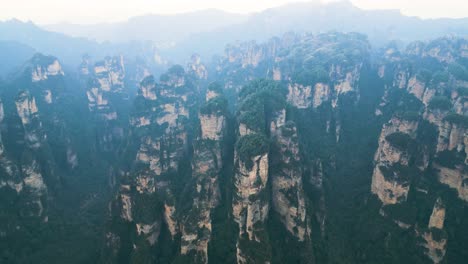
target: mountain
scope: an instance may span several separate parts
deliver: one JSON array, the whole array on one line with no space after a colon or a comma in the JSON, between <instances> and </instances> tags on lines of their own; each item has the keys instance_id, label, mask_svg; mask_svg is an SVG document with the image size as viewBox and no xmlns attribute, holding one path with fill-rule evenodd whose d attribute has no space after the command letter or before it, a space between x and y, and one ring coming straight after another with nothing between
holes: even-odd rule
<instances>
[{"instance_id":1,"label":"mountain","mask_svg":"<svg viewBox=\"0 0 468 264\"><path fill-rule=\"evenodd\" d=\"M442 38L429 42L414 42L401 51L392 45L374 51L365 36L357 33L301 34L290 33L259 44L253 42L235 43L227 46L224 53L208 67L208 80L203 66L197 58L185 69L175 65L158 81L150 75L142 81L130 115L129 143L124 146L125 168L112 203L101 262L110 263L298 263L442 263L463 263L467 253L463 246L466 242L467 184L466 162L467 123L466 94L468 75L468 41L460 38Z\"/></svg>"},{"instance_id":2,"label":"mountain","mask_svg":"<svg viewBox=\"0 0 468 264\"><path fill-rule=\"evenodd\" d=\"M207 10L178 15L151 15L132 18L125 22L100 25L52 25L44 27L50 30L79 37L84 37L101 41L122 42L128 40L135 40L139 41L152 40L161 48L166 55L176 61L181 62L195 52L209 58L216 53L222 52L225 45L237 41L255 40L260 41L291 31L297 32L322 33L331 31L346 32L359 32L367 35L372 45L381 46L391 41L398 41L404 45L416 40L428 40L443 35L449 35L468 36L468 18L462 19L422 19L403 15L397 10L363 10L346 1L342 1L325 4L314 1L286 5L247 15L237 15L215 10Z\"/></svg>"},{"instance_id":3,"label":"mountain","mask_svg":"<svg viewBox=\"0 0 468 264\"><path fill-rule=\"evenodd\" d=\"M7 75L13 71L13 72L17 69L26 61L33 56L36 52L34 49L26 45L17 42L11 41L0 41L0 61L3 61L0 65L0 78L4 78Z\"/></svg>"},{"instance_id":4,"label":"mountain","mask_svg":"<svg viewBox=\"0 0 468 264\"><path fill-rule=\"evenodd\" d=\"M77 70L75 68L82 60L83 56L94 58L101 58L109 55L116 54L123 55L132 60L142 60L154 68L166 67L167 60L162 57L159 51L152 42L145 41L132 41L131 39L124 43L100 43L83 38L71 37L65 34L48 31L41 28L31 22L23 22L16 20L8 20L10 21L0 22L0 42L4 48L0 50L0 55L9 60L12 56L11 51L17 51L19 55L14 57L15 61L3 66L6 70L10 69L20 63L24 63L27 58L20 55L26 51L30 57L34 51L59 57L64 68L71 67L73 72Z\"/></svg>"},{"instance_id":5,"label":"mountain","mask_svg":"<svg viewBox=\"0 0 468 264\"><path fill-rule=\"evenodd\" d=\"M319 4L312 2L297 3L270 9L251 15L247 21L243 23L222 28L209 32L196 34L181 42L169 54L174 57L182 52L197 52L208 57L215 53L221 52L225 45L237 41L255 40L259 41L291 31L298 33L304 32L315 33L323 33L331 31L344 32L359 32L367 35L372 46L380 47L391 41L397 41L404 45L416 40L428 40L444 35L468 36L468 18L460 19L434 19L426 20L414 17L403 16L398 10L363 10L356 7L350 2L342 1L327 4Z\"/></svg>"},{"instance_id":6,"label":"mountain","mask_svg":"<svg viewBox=\"0 0 468 264\"><path fill-rule=\"evenodd\" d=\"M37 51L47 54L53 54L60 57L65 61L71 61L76 62L80 60L82 55L86 53L98 53L100 48L97 43L81 38L73 38L63 34L47 31L42 29L30 22L25 23L17 20L8 20L10 21L0 22L0 41L14 41L33 48Z\"/></svg>"},{"instance_id":7,"label":"mountain","mask_svg":"<svg viewBox=\"0 0 468 264\"><path fill-rule=\"evenodd\" d=\"M167 49L164 58L153 42L99 43L43 30L32 24L12 21L0 24L1 54L6 60L8 73L0 81L0 263L270 263L466 263L468 253L468 38L452 35L423 40L450 24L459 34L466 25L457 20L435 20L434 31L414 33L423 39L404 44L398 41L376 46L367 35L355 32L306 33L304 29L268 37L304 21L313 22L308 4L296 4L283 9L272 9L241 24L229 26L233 36L222 35L223 30L201 33L188 39L200 38L172 57ZM263 28L264 32L245 41L232 41L208 61L196 53L182 59L188 63L180 65L168 63L205 43L215 52L223 40L245 38ZM344 3L326 6L332 10L346 9L355 16L364 13ZM66 67L61 57L41 54L44 50L66 56ZM296 22L289 14L304 14ZM404 37L403 27L394 30ZM275 27L282 19L286 25ZM460 22L460 31L452 26ZM83 55L89 49L96 51Z\"/></svg>"},{"instance_id":8,"label":"mountain","mask_svg":"<svg viewBox=\"0 0 468 264\"><path fill-rule=\"evenodd\" d=\"M173 15L148 15L130 18L128 21L116 23L97 24L89 25L76 25L67 23L63 24L48 25L44 26L45 29L77 37L84 37L102 42L106 41L115 42L126 42L130 40L146 41L149 40L154 41L158 46L169 47L194 34L212 31L216 29L244 22L248 17L244 15L230 13L214 9L205 10Z\"/></svg>"}]
</instances>

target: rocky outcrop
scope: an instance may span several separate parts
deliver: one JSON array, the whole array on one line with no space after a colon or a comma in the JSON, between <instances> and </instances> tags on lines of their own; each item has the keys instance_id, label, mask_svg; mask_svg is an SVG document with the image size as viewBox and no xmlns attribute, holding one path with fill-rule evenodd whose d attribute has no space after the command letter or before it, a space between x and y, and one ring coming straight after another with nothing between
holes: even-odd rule
<instances>
[{"instance_id":1,"label":"rocky outcrop","mask_svg":"<svg viewBox=\"0 0 468 264\"><path fill-rule=\"evenodd\" d=\"M52 198L49 193L50 189L55 190L60 176L57 169L60 165L64 170L68 169L66 152L59 148L67 148L66 143L69 138L66 121L62 119L58 112L62 110L57 92L62 87L64 74L57 59L53 57L37 54L26 63L21 76L18 80L12 80L12 84L8 88L8 93L2 93L6 102L0 101L0 190L2 197L6 197L7 201L3 201L11 208L3 207L2 214L10 216L9 225L15 220L16 232L27 225L31 228L35 228L35 224L42 224L48 221L49 213L49 204ZM0 228L3 236L9 236L11 232L1 224ZM56 159L63 159L65 163L57 165ZM57 148L51 148L49 136ZM63 133L60 137L56 136L59 129ZM21 77L32 76L29 80ZM8 141L5 145L3 135Z\"/></svg>"},{"instance_id":2,"label":"rocky outcrop","mask_svg":"<svg viewBox=\"0 0 468 264\"><path fill-rule=\"evenodd\" d=\"M17 112L20 118L23 125L24 126L31 124L34 118L36 118L38 113L38 109L36 103L35 98L30 96L31 95L27 92L23 92L19 94L18 98L15 103L16 105Z\"/></svg>"},{"instance_id":3,"label":"rocky outcrop","mask_svg":"<svg viewBox=\"0 0 468 264\"><path fill-rule=\"evenodd\" d=\"M155 222L152 224L141 224L137 223L136 225L137 235L142 237L146 237L146 240L150 243L148 244L153 245L157 242L160 231L161 226L159 222Z\"/></svg>"},{"instance_id":4,"label":"rocky outcrop","mask_svg":"<svg viewBox=\"0 0 468 264\"><path fill-rule=\"evenodd\" d=\"M408 176L403 174L401 169L396 169L402 166L407 166L409 158L407 151L399 147L393 145L389 140L388 136L393 135L399 137L404 137L415 138L418 126L418 122L405 120L400 118L394 117L383 127L379 139L379 146L376 152L374 159L375 166L374 169L371 188L372 192L377 195L384 205L400 203L406 200L410 188L409 183Z\"/></svg>"},{"instance_id":5,"label":"rocky outcrop","mask_svg":"<svg viewBox=\"0 0 468 264\"><path fill-rule=\"evenodd\" d=\"M443 229L445 220L446 210L442 202L441 198L438 198L435 204L429 221L428 228L432 228Z\"/></svg>"},{"instance_id":6,"label":"rocky outcrop","mask_svg":"<svg viewBox=\"0 0 468 264\"><path fill-rule=\"evenodd\" d=\"M464 166L458 166L454 168L449 168L441 166L437 164L434 164L434 168L436 169L438 176L440 182L449 186L457 191L459 198L463 200L468 202L468 175L465 171Z\"/></svg>"},{"instance_id":7,"label":"rocky outcrop","mask_svg":"<svg viewBox=\"0 0 468 264\"><path fill-rule=\"evenodd\" d=\"M42 54L36 54L31 61L32 66L31 78L32 82L37 82L41 81L46 80L51 76L64 75L61 65L57 59L53 57L41 55Z\"/></svg>"},{"instance_id":8,"label":"rocky outcrop","mask_svg":"<svg viewBox=\"0 0 468 264\"><path fill-rule=\"evenodd\" d=\"M171 67L165 74L161 75L161 76L160 80L162 84L171 87L178 88L186 85L185 71L184 70L180 65L178 65ZM168 90L166 91L165 91L160 92L166 96L171 96L173 90Z\"/></svg>"},{"instance_id":9,"label":"rocky outcrop","mask_svg":"<svg viewBox=\"0 0 468 264\"><path fill-rule=\"evenodd\" d=\"M288 87L288 94L287 99L289 103L298 108L301 109L309 108L312 104L312 87L310 86L306 86L299 84L289 84Z\"/></svg>"},{"instance_id":10,"label":"rocky outcrop","mask_svg":"<svg viewBox=\"0 0 468 264\"><path fill-rule=\"evenodd\" d=\"M140 84L139 95L140 95L147 100L149 100L153 101L157 99L157 95L156 84L153 77L152 76L148 76L144 78Z\"/></svg>"},{"instance_id":11,"label":"rocky outcrop","mask_svg":"<svg viewBox=\"0 0 468 264\"><path fill-rule=\"evenodd\" d=\"M468 137L468 132L465 126L461 123L455 123L446 119L448 112L435 109L428 109L423 117L436 126L438 131L438 135L435 149L436 151L436 156L439 156L446 152L458 153L455 155L463 155L460 153L467 153ZM452 188L456 189L459 196L463 200L468 201L468 175L466 172L466 157L464 161L453 166L447 167L434 162L433 166L438 176L440 182L449 186Z\"/></svg>"},{"instance_id":12,"label":"rocky outcrop","mask_svg":"<svg viewBox=\"0 0 468 264\"><path fill-rule=\"evenodd\" d=\"M408 82L408 86L407 88L408 92L412 94L417 98L422 101L423 101L423 98L425 91L426 88L424 83L416 77L412 77Z\"/></svg>"},{"instance_id":13,"label":"rocky outcrop","mask_svg":"<svg viewBox=\"0 0 468 264\"><path fill-rule=\"evenodd\" d=\"M409 79L410 78L409 73L407 70L399 69L399 71L397 72L392 85L400 89L404 89L407 87Z\"/></svg>"},{"instance_id":14,"label":"rocky outcrop","mask_svg":"<svg viewBox=\"0 0 468 264\"><path fill-rule=\"evenodd\" d=\"M93 69L93 77L87 92L88 104L90 111L96 113L104 119L107 120L114 120L118 117L114 106L113 106L110 98L115 94L122 93L124 86L125 70L122 56L112 58L108 57L103 61L96 63Z\"/></svg>"},{"instance_id":15,"label":"rocky outcrop","mask_svg":"<svg viewBox=\"0 0 468 264\"><path fill-rule=\"evenodd\" d=\"M443 230L446 212L445 207L442 202L441 198L438 198L434 205L433 211L430 217L428 228L429 230L424 232L422 235L424 241L423 246L426 249L425 254L431 259L433 263L440 263L443 259L445 255L447 246L447 240L446 235L444 230Z\"/></svg>"},{"instance_id":16,"label":"rocky outcrop","mask_svg":"<svg viewBox=\"0 0 468 264\"><path fill-rule=\"evenodd\" d=\"M271 178L272 194L272 201L273 209L279 214L281 222L283 223L288 231L300 241L304 241L310 232L307 222L306 205L303 190L301 162L295 124L291 122L285 123L285 111L283 110L277 114L276 120L272 121L271 128L278 149L277 158L280 162L276 171L272 172Z\"/></svg>"},{"instance_id":17,"label":"rocky outcrop","mask_svg":"<svg viewBox=\"0 0 468 264\"><path fill-rule=\"evenodd\" d=\"M99 122L99 128L96 132L99 149L106 152L111 152L115 151L118 145L124 138L126 131L126 127L122 125L122 118L126 118L122 114L127 111L130 106L128 99L128 95L125 89L125 79L126 73L125 71L124 60L122 56L117 56L113 57L107 57L102 61L96 63L92 69L92 74L82 76L87 79L87 89L86 93L88 101L88 107L91 114Z\"/></svg>"},{"instance_id":18,"label":"rocky outcrop","mask_svg":"<svg viewBox=\"0 0 468 264\"><path fill-rule=\"evenodd\" d=\"M254 42L246 42L248 43L243 43L238 46L231 45L227 47L225 52L230 63L240 63L243 68L250 66L257 67L260 62L266 56L265 52L264 47L258 45Z\"/></svg>"},{"instance_id":19,"label":"rocky outcrop","mask_svg":"<svg viewBox=\"0 0 468 264\"><path fill-rule=\"evenodd\" d=\"M249 263L251 256L245 255L242 240L261 242L266 243L262 239L262 233L265 232L264 227L264 223L268 215L269 207L268 200L264 197L268 179L268 153L263 153L253 157L248 162L252 163L251 167L237 156L237 161L238 165L234 180L234 189L235 195L232 208L234 221L239 225L239 240L237 250L237 263Z\"/></svg>"},{"instance_id":20,"label":"rocky outcrop","mask_svg":"<svg viewBox=\"0 0 468 264\"><path fill-rule=\"evenodd\" d=\"M374 194L376 194L381 201L384 205L400 203L406 201L410 186L408 180L400 180L398 174L388 175L386 178L382 171L382 167L375 167L373 172L372 181L372 185L371 189Z\"/></svg>"},{"instance_id":21,"label":"rocky outcrop","mask_svg":"<svg viewBox=\"0 0 468 264\"><path fill-rule=\"evenodd\" d=\"M189 115L188 111L189 91L185 86L179 86L181 82L174 82L167 80L163 83L157 84L152 76L148 76L140 84L131 119L131 143L136 148L135 159L131 170L123 175L121 182L118 199L116 201L121 219L125 222L134 226L137 231L137 236L133 240L134 246L131 250L136 254L142 254L153 255L145 243L149 243L150 246L157 246L158 239L162 228L166 228L172 239L185 230L180 221L176 204L176 200L179 194L174 193L175 177L179 169L179 164L186 154L188 140L186 127ZM179 77L185 79L183 71ZM120 234L112 232L115 236ZM175 85L170 87L168 83Z\"/></svg>"},{"instance_id":22,"label":"rocky outcrop","mask_svg":"<svg viewBox=\"0 0 468 264\"><path fill-rule=\"evenodd\" d=\"M184 218L181 229L181 254L184 255L194 252L197 263L208 263L208 244L211 239L212 226L211 223L211 211L219 204L219 178L221 169L223 164L222 151L222 147L226 123L225 117L227 110L224 105L216 105L219 107L213 107L203 108L199 114L201 133L199 137L194 143L194 153L192 162L193 196L193 203L191 212ZM207 106L215 104L214 100L220 100L224 98L217 96L209 99L206 103Z\"/></svg>"},{"instance_id":23,"label":"rocky outcrop","mask_svg":"<svg viewBox=\"0 0 468 264\"><path fill-rule=\"evenodd\" d=\"M36 149L40 147L42 143L45 139L45 134L43 134L41 122L38 117L38 110L35 98L30 95L28 91L22 91L18 96L15 102L18 115L20 118L24 129L25 135L25 139L29 146Z\"/></svg>"},{"instance_id":24,"label":"rocky outcrop","mask_svg":"<svg viewBox=\"0 0 468 264\"><path fill-rule=\"evenodd\" d=\"M267 263L271 261L271 245L268 241L269 234L267 230L266 221L270 211L272 198L276 199L274 207L286 229L300 240L304 239L306 225L292 227L297 223L305 222L304 202L300 188L302 183L300 169L290 167L299 156L289 153L297 151L297 146L295 142L285 138L287 132L291 132L295 130L286 130L286 109L278 107L286 104L285 100L281 101L281 87L274 81L259 80L251 83L241 92L240 105L238 112L239 133L235 148L235 167L233 181L232 216L239 229L238 237L236 246L237 250L237 263ZM281 170L272 172L270 166L270 159L277 159L283 165ZM273 138L268 137L274 137L280 149L277 153L269 148ZM272 182L271 173L276 173L276 181ZM277 100L272 109L270 104L273 100ZM260 250L263 254L256 254L254 250ZM270 108L269 112L264 112L266 108ZM274 184L274 195L271 188Z\"/></svg>"},{"instance_id":25,"label":"rocky outcrop","mask_svg":"<svg viewBox=\"0 0 468 264\"><path fill-rule=\"evenodd\" d=\"M200 123L201 121L201 126L202 138L205 139L216 140L220 140L221 136L221 132L222 132L225 125L225 117L221 115L222 116L214 115L199 115Z\"/></svg>"},{"instance_id":26,"label":"rocky outcrop","mask_svg":"<svg viewBox=\"0 0 468 264\"><path fill-rule=\"evenodd\" d=\"M313 107L315 108L319 107L323 103L330 100L330 90L329 85L322 83L317 83L314 88Z\"/></svg>"},{"instance_id":27,"label":"rocky outcrop","mask_svg":"<svg viewBox=\"0 0 468 264\"><path fill-rule=\"evenodd\" d=\"M357 91L357 83L360 77L360 72L362 65L357 65L347 70L348 67L345 67L341 65L332 65L330 72L331 77L332 75L332 80L335 82L334 89L337 97L342 94L344 94L353 91Z\"/></svg>"},{"instance_id":28,"label":"rocky outcrop","mask_svg":"<svg viewBox=\"0 0 468 264\"><path fill-rule=\"evenodd\" d=\"M206 80L208 77L208 72L206 68L206 66L201 63L201 59L200 55L196 54L193 54L187 68L188 68L188 72L190 75L190 73L194 75L197 78L201 80Z\"/></svg>"},{"instance_id":29,"label":"rocky outcrop","mask_svg":"<svg viewBox=\"0 0 468 264\"><path fill-rule=\"evenodd\" d=\"M422 236L425 242L424 247L427 249L426 254L433 262L434 263L440 263L443 259L445 255L446 251L447 241L446 239L441 239L439 240L435 239L432 232L425 232Z\"/></svg>"},{"instance_id":30,"label":"rocky outcrop","mask_svg":"<svg viewBox=\"0 0 468 264\"><path fill-rule=\"evenodd\" d=\"M439 133L436 151L441 152L446 150L450 151L455 150L459 152L465 150L465 138L468 137L467 132L468 132L464 126L460 125L448 121L444 121L440 123L439 129Z\"/></svg>"},{"instance_id":31,"label":"rocky outcrop","mask_svg":"<svg viewBox=\"0 0 468 264\"><path fill-rule=\"evenodd\" d=\"M82 76L87 76L91 74L91 60L90 56L86 55L85 54L82 58L82 61L79 67L79 71Z\"/></svg>"},{"instance_id":32,"label":"rocky outcrop","mask_svg":"<svg viewBox=\"0 0 468 264\"><path fill-rule=\"evenodd\" d=\"M276 81L280 81L282 80L282 76L281 71L279 68L274 68L273 70L272 79Z\"/></svg>"}]
</instances>

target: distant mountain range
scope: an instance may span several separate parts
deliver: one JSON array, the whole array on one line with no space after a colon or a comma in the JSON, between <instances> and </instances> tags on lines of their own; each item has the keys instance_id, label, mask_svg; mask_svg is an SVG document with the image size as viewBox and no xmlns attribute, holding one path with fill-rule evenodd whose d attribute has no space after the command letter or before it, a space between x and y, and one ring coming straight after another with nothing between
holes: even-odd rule
<instances>
[{"instance_id":1,"label":"distant mountain range","mask_svg":"<svg viewBox=\"0 0 468 264\"><path fill-rule=\"evenodd\" d=\"M210 9L188 13L169 15L147 15L130 18L128 21L115 23L106 23L87 25L82 25L66 23L47 25L43 27L48 30L62 33L76 37L84 37L101 42L109 41L117 43L132 40L144 41L149 40L156 42L161 46L171 46L194 34L211 31L247 21L248 16L239 14L235 14L213 9Z\"/></svg>"}]
</instances>

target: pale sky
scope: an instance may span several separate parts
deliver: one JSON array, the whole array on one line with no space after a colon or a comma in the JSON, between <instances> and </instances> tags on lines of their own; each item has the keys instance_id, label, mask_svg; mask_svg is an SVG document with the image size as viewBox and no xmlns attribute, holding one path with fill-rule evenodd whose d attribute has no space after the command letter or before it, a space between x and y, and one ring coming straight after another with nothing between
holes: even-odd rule
<instances>
[{"instance_id":1,"label":"pale sky","mask_svg":"<svg viewBox=\"0 0 468 264\"><path fill-rule=\"evenodd\" d=\"M39 24L47 24L61 22L66 22L86 24L90 23L123 21L130 17L152 13L157 14L170 14L179 13L210 8L214 8L237 13L247 13L259 11L293 2L308 2L297 0L0 0L0 20L15 18L25 21L30 20ZM363 9L399 9L403 14L425 18L451 17L453 18L468 17L468 0L349 0L355 5ZM312 0L316 1L329 2L338 0Z\"/></svg>"}]
</instances>

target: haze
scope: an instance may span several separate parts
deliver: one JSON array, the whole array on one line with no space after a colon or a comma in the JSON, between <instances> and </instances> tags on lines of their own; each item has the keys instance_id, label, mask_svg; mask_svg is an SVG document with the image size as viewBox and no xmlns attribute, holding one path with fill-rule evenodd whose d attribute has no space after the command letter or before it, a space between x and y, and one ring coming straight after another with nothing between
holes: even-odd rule
<instances>
[{"instance_id":1,"label":"haze","mask_svg":"<svg viewBox=\"0 0 468 264\"><path fill-rule=\"evenodd\" d=\"M235 13L252 13L294 2L312 2L310 1L284 0L259 0L255 1L247 0L202 0L198 1L182 0L165 1L161 0L135 0L131 1L125 0L71 0L67 1L55 0L1 0L0 21L14 18L25 21L32 21L39 24L48 24L65 22L83 24L110 22L122 21L134 16L149 14L172 14L212 8ZM354 5L363 9L399 9L404 15L417 16L423 18L438 18L442 17L457 18L468 16L468 2L464 0L452 0L438 1L416 0L350 0ZM337 1L335 0L313 0L317 3Z\"/></svg>"}]
</instances>

